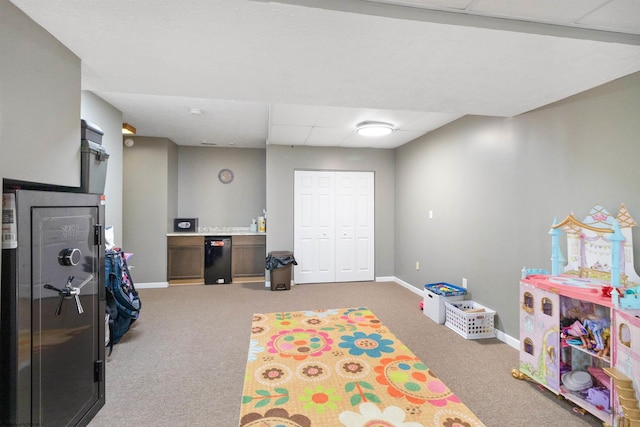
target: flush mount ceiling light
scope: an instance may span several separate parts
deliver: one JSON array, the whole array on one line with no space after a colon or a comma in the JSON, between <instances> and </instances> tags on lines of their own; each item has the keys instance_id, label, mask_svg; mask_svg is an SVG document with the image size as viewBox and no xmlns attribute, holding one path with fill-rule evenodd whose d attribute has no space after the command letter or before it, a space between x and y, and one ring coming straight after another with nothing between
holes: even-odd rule
<instances>
[{"instance_id":1,"label":"flush mount ceiling light","mask_svg":"<svg viewBox=\"0 0 640 427\"><path fill-rule=\"evenodd\" d=\"M388 123L383 122L365 121L366 122L359 123L356 127L356 131L359 135L366 136L382 136L389 135L393 130L393 125Z\"/></svg>"},{"instance_id":2,"label":"flush mount ceiling light","mask_svg":"<svg viewBox=\"0 0 640 427\"><path fill-rule=\"evenodd\" d=\"M195 115L202 115L203 111L204 110L194 107L193 107L189 109L190 114Z\"/></svg>"},{"instance_id":3,"label":"flush mount ceiling light","mask_svg":"<svg viewBox=\"0 0 640 427\"><path fill-rule=\"evenodd\" d=\"M136 128L133 126L127 123L123 123L122 126L122 134L129 135L135 135L136 133Z\"/></svg>"}]
</instances>

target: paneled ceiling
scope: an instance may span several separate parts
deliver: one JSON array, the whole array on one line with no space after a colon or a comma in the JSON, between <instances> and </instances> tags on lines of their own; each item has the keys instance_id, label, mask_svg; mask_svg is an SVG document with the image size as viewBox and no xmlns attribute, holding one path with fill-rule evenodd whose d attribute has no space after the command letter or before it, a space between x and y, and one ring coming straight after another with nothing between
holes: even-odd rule
<instances>
[{"instance_id":1,"label":"paneled ceiling","mask_svg":"<svg viewBox=\"0 0 640 427\"><path fill-rule=\"evenodd\" d=\"M640 70L640 0L412 0L110 0L10 0L82 59L82 89L91 91L123 112L124 120L137 128L137 135L169 138L180 145L264 148L266 144L395 148L465 115L513 117ZM396 130L387 137L365 138L354 133L355 124L368 120L391 122Z\"/></svg>"}]
</instances>

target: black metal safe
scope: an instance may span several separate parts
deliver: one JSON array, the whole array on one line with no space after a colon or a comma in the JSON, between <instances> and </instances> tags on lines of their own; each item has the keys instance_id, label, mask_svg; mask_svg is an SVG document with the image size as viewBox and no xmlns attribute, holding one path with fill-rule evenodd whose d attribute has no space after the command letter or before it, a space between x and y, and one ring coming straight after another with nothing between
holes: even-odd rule
<instances>
[{"instance_id":1,"label":"black metal safe","mask_svg":"<svg viewBox=\"0 0 640 427\"><path fill-rule=\"evenodd\" d=\"M5 188L3 192L3 235L0 318L0 424L57 426L86 425L105 403L105 321L104 210L99 195L51 191L13 190Z\"/></svg>"}]
</instances>

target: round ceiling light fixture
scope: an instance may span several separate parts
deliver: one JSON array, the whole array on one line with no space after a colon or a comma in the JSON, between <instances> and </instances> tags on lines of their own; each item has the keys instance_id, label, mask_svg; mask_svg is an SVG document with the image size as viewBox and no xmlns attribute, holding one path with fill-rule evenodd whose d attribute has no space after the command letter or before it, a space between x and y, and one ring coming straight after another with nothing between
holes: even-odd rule
<instances>
[{"instance_id":1,"label":"round ceiling light fixture","mask_svg":"<svg viewBox=\"0 0 640 427\"><path fill-rule=\"evenodd\" d=\"M394 130L393 125L385 122L366 121L359 123L356 127L356 131L359 135L366 136L382 136L389 135Z\"/></svg>"}]
</instances>

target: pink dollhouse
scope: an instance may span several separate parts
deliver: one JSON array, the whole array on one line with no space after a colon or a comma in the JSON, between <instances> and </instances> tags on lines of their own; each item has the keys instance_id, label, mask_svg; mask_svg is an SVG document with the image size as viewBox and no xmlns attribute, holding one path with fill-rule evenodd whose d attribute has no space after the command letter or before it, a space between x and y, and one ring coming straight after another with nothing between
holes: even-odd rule
<instances>
[{"instance_id":1,"label":"pink dollhouse","mask_svg":"<svg viewBox=\"0 0 640 427\"><path fill-rule=\"evenodd\" d=\"M640 412L637 401L640 392L640 279L634 269L631 228L637 225L623 204L615 218L597 204L581 222L572 213L559 223L555 221L549 233L552 237L552 272L537 270L523 270L519 293L520 315L520 367L512 372L514 377L534 381L596 416L608 425L640 427ZM567 234L567 257L562 254L559 239L563 232ZM560 266L565 262L564 271L559 274Z\"/></svg>"}]
</instances>

